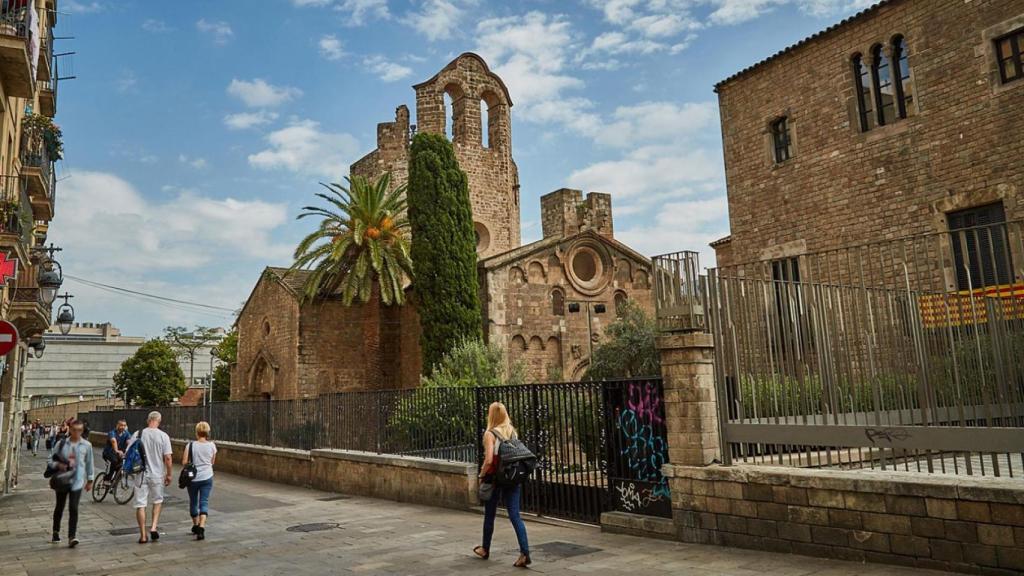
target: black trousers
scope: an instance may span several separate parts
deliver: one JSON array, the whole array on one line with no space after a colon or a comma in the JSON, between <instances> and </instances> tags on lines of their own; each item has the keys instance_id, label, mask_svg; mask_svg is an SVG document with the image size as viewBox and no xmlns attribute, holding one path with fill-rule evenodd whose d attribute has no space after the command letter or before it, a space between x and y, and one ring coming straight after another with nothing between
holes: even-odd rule
<instances>
[{"instance_id":1,"label":"black trousers","mask_svg":"<svg viewBox=\"0 0 1024 576\"><path fill-rule=\"evenodd\" d=\"M70 504L68 507L68 536L70 540L76 536L79 506L82 490L68 490L56 491L56 504L53 515L53 533L59 533L60 527L66 503L70 499Z\"/></svg>"}]
</instances>

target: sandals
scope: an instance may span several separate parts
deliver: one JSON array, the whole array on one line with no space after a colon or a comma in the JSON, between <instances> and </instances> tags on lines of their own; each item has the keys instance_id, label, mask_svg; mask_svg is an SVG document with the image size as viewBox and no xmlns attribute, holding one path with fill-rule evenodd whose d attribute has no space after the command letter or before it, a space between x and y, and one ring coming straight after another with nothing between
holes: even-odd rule
<instances>
[{"instance_id":1,"label":"sandals","mask_svg":"<svg viewBox=\"0 0 1024 576\"><path fill-rule=\"evenodd\" d=\"M156 542L155 541L159 540L160 535L158 531L152 530L150 532L150 541Z\"/></svg>"},{"instance_id":2,"label":"sandals","mask_svg":"<svg viewBox=\"0 0 1024 576\"><path fill-rule=\"evenodd\" d=\"M521 554L517 560L513 565L514 567L525 568L529 566L532 562L529 555L525 555Z\"/></svg>"},{"instance_id":3,"label":"sandals","mask_svg":"<svg viewBox=\"0 0 1024 576\"><path fill-rule=\"evenodd\" d=\"M479 558L483 560L489 560L489 550L485 549L481 546L478 546L473 549L474 554Z\"/></svg>"}]
</instances>

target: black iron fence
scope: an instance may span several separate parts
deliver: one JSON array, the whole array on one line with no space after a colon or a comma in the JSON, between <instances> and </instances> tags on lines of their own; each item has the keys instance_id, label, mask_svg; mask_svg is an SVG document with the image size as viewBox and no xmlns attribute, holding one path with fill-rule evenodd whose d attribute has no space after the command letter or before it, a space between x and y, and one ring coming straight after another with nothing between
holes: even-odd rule
<instances>
[{"instance_id":1,"label":"black iron fence","mask_svg":"<svg viewBox=\"0 0 1024 576\"><path fill-rule=\"evenodd\" d=\"M192 407L176 406L102 409L82 414L93 431L111 430L123 418L131 431L142 428L151 410L161 411L163 429L175 439L192 439L197 422L209 421L216 440L295 449L345 449L474 463L482 461L481 441L490 403L500 401L506 405L522 439L539 456L538 470L524 488L523 509L530 512L594 523L605 510L620 510L650 515L671 516L667 481L661 474L661 465L668 462L661 379L637 379L624 381L588 382L469 388L425 388L325 394L313 399L239 401Z\"/></svg>"}]
</instances>

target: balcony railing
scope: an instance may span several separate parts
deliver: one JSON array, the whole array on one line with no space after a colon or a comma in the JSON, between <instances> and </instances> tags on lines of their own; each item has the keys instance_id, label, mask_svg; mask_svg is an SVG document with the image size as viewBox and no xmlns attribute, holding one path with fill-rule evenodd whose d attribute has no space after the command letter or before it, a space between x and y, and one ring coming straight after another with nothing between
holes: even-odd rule
<instances>
[{"instance_id":1,"label":"balcony railing","mask_svg":"<svg viewBox=\"0 0 1024 576\"><path fill-rule=\"evenodd\" d=\"M23 133L20 159L23 168L35 169L39 171L45 196L51 196L52 190L53 162L50 156L46 133L27 131Z\"/></svg>"},{"instance_id":2,"label":"balcony railing","mask_svg":"<svg viewBox=\"0 0 1024 576\"><path fill-rule=\"evenodd\" d=\"M30 244L33 222L32 211L24 179L17 175L0 175L0 234L19 235L27 248Z\"/></svg>"},{"instance_id":3,"label":"balcony railing","mask_svg":"<svg viewBox=\"0 0 1024 576\"><path fill-rule=\"evenodd\" d=\"M32 0L0 0L0 35L21 38L28 44L30 37L30 9L29 4Z\"/></svg>"},{"instance_id":4,"label":"balcony railing","mask_svg":"<svg viewBox=\"0 0 1024 576\"><path fill-rule=\"evenodd\" d=\"M0 72L3 78L5 95L11 97L32 98L35 86L36 67L29 61L32 53L32 37L39 32L33 29L31 14L35 3L31 0L0 0Z\"/></svg>"}]
</instances>

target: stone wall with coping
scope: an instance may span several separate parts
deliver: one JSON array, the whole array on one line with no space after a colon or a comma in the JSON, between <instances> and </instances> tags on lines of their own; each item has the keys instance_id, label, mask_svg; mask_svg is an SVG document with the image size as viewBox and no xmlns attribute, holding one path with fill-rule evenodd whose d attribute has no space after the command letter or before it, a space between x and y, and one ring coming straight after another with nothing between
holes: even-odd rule
<instances>
[{"instance_id":1,"label":"stone wall with coping","mask_svg":"<svg viewBox=\"0 0 1024 576\"><path fill-rule=\"evenodd\" d=\"M895 472L815 470L760 466L682 466L669 464L664 469L670 480L677 537L684 542L715 544L858 561L866 561L981 574L1009 575L1024 572L1024 485L1017 479L934 476Z\"/></svg>"}]
</instances>

